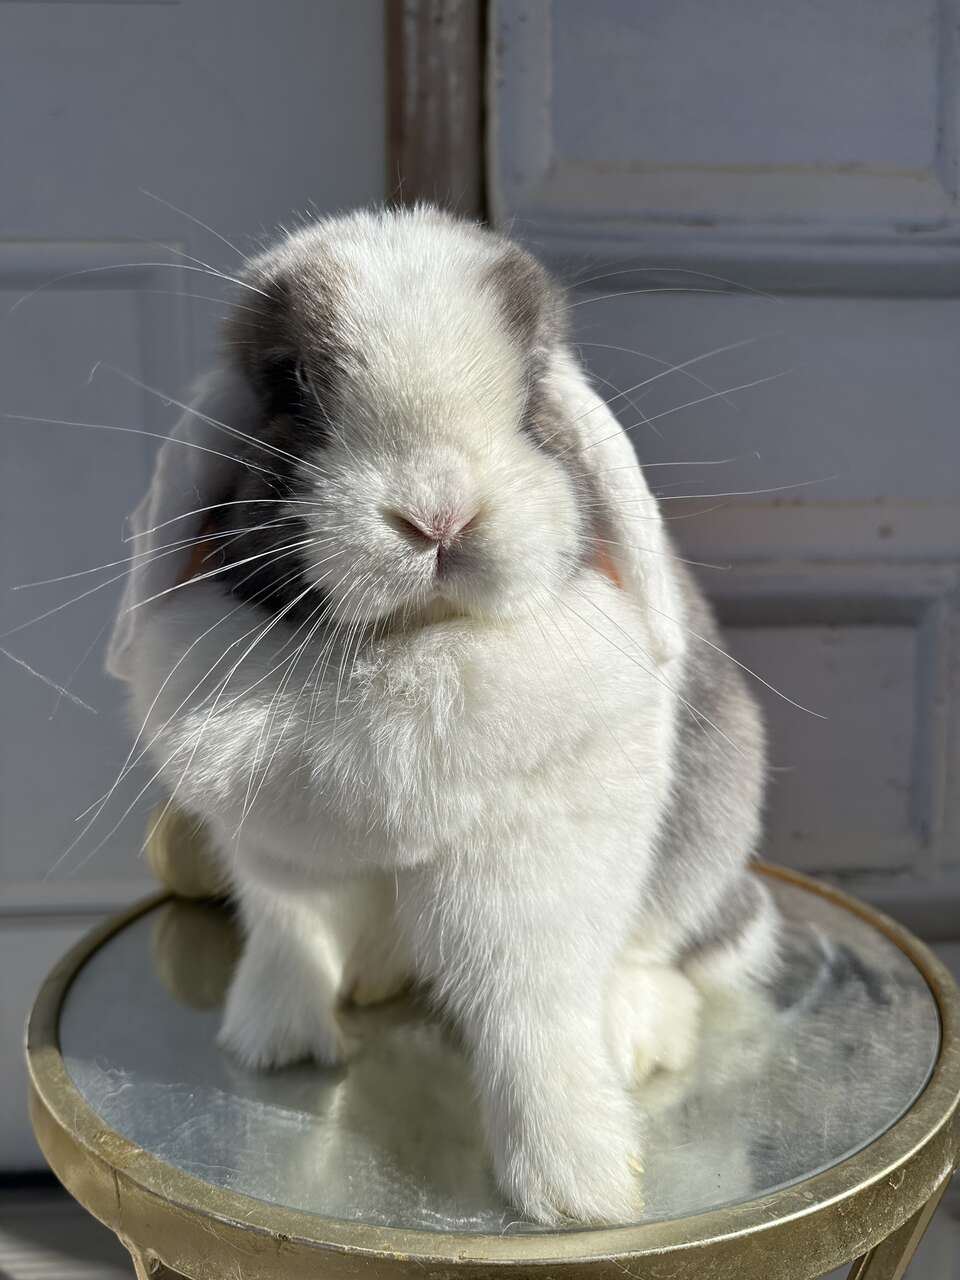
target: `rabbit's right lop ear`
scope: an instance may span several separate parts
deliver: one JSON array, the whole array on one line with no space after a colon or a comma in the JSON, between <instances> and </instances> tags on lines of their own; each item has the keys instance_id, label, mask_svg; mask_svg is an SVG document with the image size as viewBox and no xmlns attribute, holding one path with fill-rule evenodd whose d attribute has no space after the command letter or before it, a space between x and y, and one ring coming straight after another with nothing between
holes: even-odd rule
<instances>
[{"instance_id":1,"label":"rabbit's right lop ear","mask_svg":"<svg viewBox=\"0 0 960 1280\"><path fill-rule=\"evenodd\" d=\"M230 497L244 464L240 459L240 434L253 435L262 417L262 408L241 373L227 366L206 377L157 455L149 490L129 519L131 565L107 653L107 672L128 682L132 677L132 662L143 622L143 604L189 577L193 543L210 517L207 508Z\"/></svg>"},{"instance_id":2,"label":"rabbit's right lop ear","mask_svg":"<svg viewBox=\"0 0 960 1280\"><path fill-rule=\"evenodd\" d=\"M570 355L555 357L550 384L560 399L574 437L573 454L580 472L588 477L594 504L592 517L598 544L597 560L609 577L635 598L647 616L653 659L662 666L680 657L686 649L682 604L672 547L664 529L657 500L650 491L629 438L607 405L592 389L583 370Z\"/></svg>"}]
</instances>

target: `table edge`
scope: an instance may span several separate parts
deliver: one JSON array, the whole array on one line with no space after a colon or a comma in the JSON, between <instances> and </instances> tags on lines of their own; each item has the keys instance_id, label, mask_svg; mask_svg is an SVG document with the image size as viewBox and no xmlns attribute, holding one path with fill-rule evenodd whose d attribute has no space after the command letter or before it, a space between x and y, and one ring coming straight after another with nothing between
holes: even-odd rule
<instances>
[{"instance_id":1,"label":"table edge","mask_svg":"<svg viewBox=\"0 0 960 1280\"><path fill-rule=\"evenodd\" d=\"M709 1259L712 1278L740 1277L746 1237L753 1256L763 1255L772 1278L778 1261L801 1259L806 1276L820 1275L855 1258L878 1243L927 1202L956 1166L960 1153L960 992L949 973L925 945L893 920L835 888L788 869L759 864L759 872L825 898L875 927L907 955L921 972L937 1003L942 1028L940 1052L925 1088L899 1121L867 1147L832 1168L761 1198L682 1219L520 1236L470 1235L384 1227L322 1217L214 1187L163 1162L105 1126L71 1081L59 1051L58 1016L72 981L89 957L119 930L172 896L161 892L140 901L88 933L56 965L40 989L28 1021L26 1043L32 1124L42 1151L59 1179L81 1204L124 1239L157 1252L167 1266L208 1275L211 1235L242 1258L245 1279L316 1276L326 1257L331 1275L387 1275L426 1267L433 1275L541 1272L544 1266L571 1276L587 1267L591 1275L623 1280L625 1262L644 1260L644 1277L694 1277Z\"/></svg>"}]
</instances>

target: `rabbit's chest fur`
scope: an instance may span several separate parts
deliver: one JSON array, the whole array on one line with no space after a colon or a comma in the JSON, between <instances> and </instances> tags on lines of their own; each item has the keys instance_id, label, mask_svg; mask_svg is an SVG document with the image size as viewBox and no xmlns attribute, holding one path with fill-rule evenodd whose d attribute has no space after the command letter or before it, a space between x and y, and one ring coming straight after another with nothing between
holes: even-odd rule
<instances>
[{"instance_id":1,"label":"rabbit's chest fur","mask_svg":"<svg viewBox=\"0 0 960 1280\"><path fill-rule=\"evenodd\" d=\"M529 833L613 826L621 841L647 829L666 798L673 742L673 681L655 672L645 655L642 622L631 605L596 575L584 575L570 604L531 611L508 625L456 620L380 637L347 654L316 641L291 662L297 646L277 628L251 648L252 611L244 606L231 612L222 595L204 584L189 588L190 598L156 611L141 650L142 677L135 683L153 701L138 708L165 780L184 805L215 821L223 837L239 829L251 844L284 861L331 871L422 863L449 849L501 847Z\"/></svg>"}]
</instances>

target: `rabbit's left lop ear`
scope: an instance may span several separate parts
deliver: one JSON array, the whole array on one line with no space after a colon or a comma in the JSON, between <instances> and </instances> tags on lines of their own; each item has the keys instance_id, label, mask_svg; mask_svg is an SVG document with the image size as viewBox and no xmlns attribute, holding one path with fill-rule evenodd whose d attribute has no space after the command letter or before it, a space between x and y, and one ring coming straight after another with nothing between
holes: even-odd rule
<instances>
[{"instance_id":1,"label":"rabbit's left lop ear","mask_svg":"<svg viewBox=\"0 0 960 1280\"><path fill-rule=\"evenodd\" d=\"M628 436L603 400L595 393L578 363L568 354L554 356L549 380L562 405L575 441L573 452L581 472L588 476L596 507L593 515L601 561L609 560L613 572L608 575L635 598L647 616L652 658L661 666L672 662L685 652L684 612L672 546L664 528L657 501L651 493Z\"/></svg>"}]
</instances>

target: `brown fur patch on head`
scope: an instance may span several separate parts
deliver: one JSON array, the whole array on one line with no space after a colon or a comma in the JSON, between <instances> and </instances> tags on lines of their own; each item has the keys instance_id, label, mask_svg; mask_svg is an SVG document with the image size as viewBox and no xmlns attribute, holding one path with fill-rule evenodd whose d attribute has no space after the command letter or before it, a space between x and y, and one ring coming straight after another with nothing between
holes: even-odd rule
<instances>
[{"instance_id":1,"label":"brown fur patch on head","mask_svg":"<svg viewBox=\"0 0 960 1280\"><path fill-rule=\"evenodd\" d=\"M347 358L357 359L357 353L348 353L338 329L338 317L349 285L346 269L318 237L307 246L290 241L253 262L246 280L260 292L244 299L227 320L224 333L227 350L246 375L270 414L290 411L289 400L300 394L302 377L317 393L332 396L338 383L337 373Z\"/></svg>"},{"instance_id":2,"label":"brown fur patch on head","mask_svg":"<svg viewBox=\"0 0 960 1280\"><path fill-rule=\"evenodd\" d=\"M560 292L543 267L534 257L510 242L503 241L503 251L485 273L484 286L496 293L508 327L529 354L553 347L565 338L565 326Z\"/></svg>"}]
</instances>

